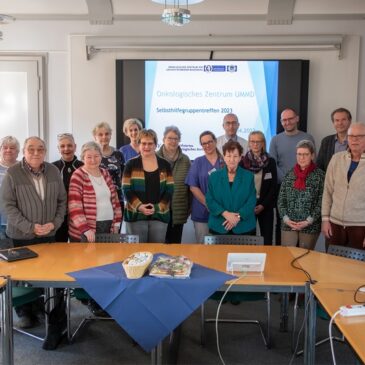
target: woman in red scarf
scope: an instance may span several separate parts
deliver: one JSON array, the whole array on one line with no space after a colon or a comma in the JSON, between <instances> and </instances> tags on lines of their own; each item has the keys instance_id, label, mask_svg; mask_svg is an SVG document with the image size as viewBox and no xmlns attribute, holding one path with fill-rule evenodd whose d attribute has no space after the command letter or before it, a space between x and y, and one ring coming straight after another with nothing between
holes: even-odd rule
<instances>
[{"instance_id":1,"label":"woman in red scarf","mask_svg":"<svg viewBox=\"0 0 365 365\"><path fill-rule=\"evenodd\" d=\"M296 147L297 164L288 172L283 181L281 187L278 200L278 209L282 220L281 229L281 235L282 245L287 246L296 246L299 242L299 247L310 249L314 249L321 229L321 205L324 181L324 172L314 164L315 152L313 143L308 140L301 140Z\"/></svg>"}]
</instances>

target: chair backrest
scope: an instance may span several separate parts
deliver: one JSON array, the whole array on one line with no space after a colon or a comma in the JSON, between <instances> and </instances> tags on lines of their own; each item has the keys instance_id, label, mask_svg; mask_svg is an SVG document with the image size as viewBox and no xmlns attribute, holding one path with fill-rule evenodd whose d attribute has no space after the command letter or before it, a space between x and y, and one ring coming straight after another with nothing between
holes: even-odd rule
<instances>
[{"instance_id":1,"label":"chair backrest","mask_svg":"<svg viewBox=\"0 0 365 365\"><path fill-rule=\"evenodd\" d=\"M365 261L365 250L358 249L350 247L345 246L333 245L329 245L327 252L329 254L348 258L360 261Z\"/></svg>"},{"instance_id":2,"label":"chair backrest","mask_svg":"<svg viewBox=\"0 0 365 365\"><path fill-rule=\"evenodd\" d=\"M96 233L95 238L95 242L102 243L139 243L139 235L122 234L104 233ZM86 236L85 238L83 234L81 241L82 242L87 242Z\"/></svg>"},{"instance_id":3,"label":"chair backrest","mask_svg":"<svg viewBox=\"0 0 365 365\"><path fill-rule=\"evenodd\" d=\"M264 237L260 236L244 235L206 235L208 236L204 236L204 244L210 245L217 244L242 245L263 245L264 243Z\"/></svg>"}]
</instances>

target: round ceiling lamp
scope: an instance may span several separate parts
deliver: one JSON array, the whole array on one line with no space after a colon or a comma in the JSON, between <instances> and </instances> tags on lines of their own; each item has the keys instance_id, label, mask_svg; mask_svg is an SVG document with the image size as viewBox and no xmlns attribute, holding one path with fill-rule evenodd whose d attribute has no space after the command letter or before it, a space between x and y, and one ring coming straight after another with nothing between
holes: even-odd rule
<instances>
[{"instance_id":1,"label":"round ceiling lamp","mask_svg":"<svg viewBox=\"0 0 365 365\"><path fill-rule=\"evenodd\" d=\"M162 22L172 26L182 26L189 23L191 19L191 13L187 6L205 1L203 0L152 0L152 1L160 4L164 4L164 10L161 17Z\"/></svg>"}]
</instances>

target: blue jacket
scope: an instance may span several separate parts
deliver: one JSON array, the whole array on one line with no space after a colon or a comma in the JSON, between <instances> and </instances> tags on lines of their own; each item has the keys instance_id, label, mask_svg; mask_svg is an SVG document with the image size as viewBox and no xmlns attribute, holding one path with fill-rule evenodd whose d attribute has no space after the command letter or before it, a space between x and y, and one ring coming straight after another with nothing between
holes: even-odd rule
<instances>
[{"instance_id":1,"label":"blue jacket","mask_svg":"<svg viewBox=\"0 0 365 365\"><path fill-rule=\"evenodd\" d=\"M230 186L228 178L228 171L225 166L223 169L216 171L210 175L208 183L208 190L206 194L206 201L209 212L209 217L208 224L209 228L219 233L223 234L227 233L223 225L225 220L222 214L225 211L236 212L240 214L241 220L232 231L236 234L243 234L254 230L256 226L256 218L254 213L254 209L256 204L256 192L254 182L254 175L248 171L238 167L232 187Z\"/></svg>"}]
</instances>

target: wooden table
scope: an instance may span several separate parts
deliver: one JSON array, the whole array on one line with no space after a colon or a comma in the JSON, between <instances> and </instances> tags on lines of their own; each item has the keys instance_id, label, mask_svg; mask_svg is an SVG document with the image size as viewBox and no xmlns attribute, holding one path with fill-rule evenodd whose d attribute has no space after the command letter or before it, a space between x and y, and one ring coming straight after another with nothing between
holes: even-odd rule
<instances>
[{"instance_id":1,"label":"wooden table","mask_svg":"<svg viewBox=\"0 0 365 365\"><path fill-rule=\"evenodd\" d=\"M282 292L305 292L309 298L309 284L306 288L306 277L302 272L291 267L290 263L293 259L293 253L287 247L264 246L211 245L191 244L168 245L162 244L132 244L110 243L89 244L81 243L54 243L34 245L29 248L40 254L38 258L10 263L6 262L0 262L0 273L11 276L12 282L42 287L77 287L75 280L65 273L121 261L133 252L140 251L150 251L154 253L164 253L172 255L179 255L183 254L189 257L192 261L213 269L225 272L228 252L237 253L243 252L262 253L267 253L265 272L260 276L252 276L248 275L235 283L234 290L239 291L258 291L265 292L269 291ZM308 363L306 353L304 363ZM12 306L10 301L7 305Z\"/></svg>"},{"instance_id":2,"label":"wooden table","mask_svg":"<svg viewBox=\"0 0 365 365\"><path fill-rule=\"evenodd\" d=\"M308 254L297 261L303 269L304 268L317 283L311 285L311 292L309 306L309 311L307 327L309 332L305 342L310 363L315 363L315 344L316 322L316 305L315 296L331 317L338 310L340 306L348 304L354 304L353 295L355 288L365 284L365 262L358 261L346 258L313 251ZM341 331L360 358L365 362L365 342L364 338L365 328L365 317L349 318L343 318L339 316L336 319L336 323ZM298 256L306 251L299 248L290 248L293 255ZM365 301L365 294L361 294L361 298Z\"/></svg>"},{"instance_id":3,"label":"wooden table","mask_svg":"<svg viewBox=\"0 0 365 365\"><path fill-rule=\"evenodd\" d=\"M324 308L328 314L332 317L334 313L338 310L340 306L351 304L357 304L354 300L354 295L355 291L360 285L349 283L341 284L319 283L311 287L314 295ZM339 314L335 319L335 323L359 357L365 364L365 316L349 317L343 317ZM365 293L358 293L357 299L365 303Z\"/></svg>"}]
</instances>

